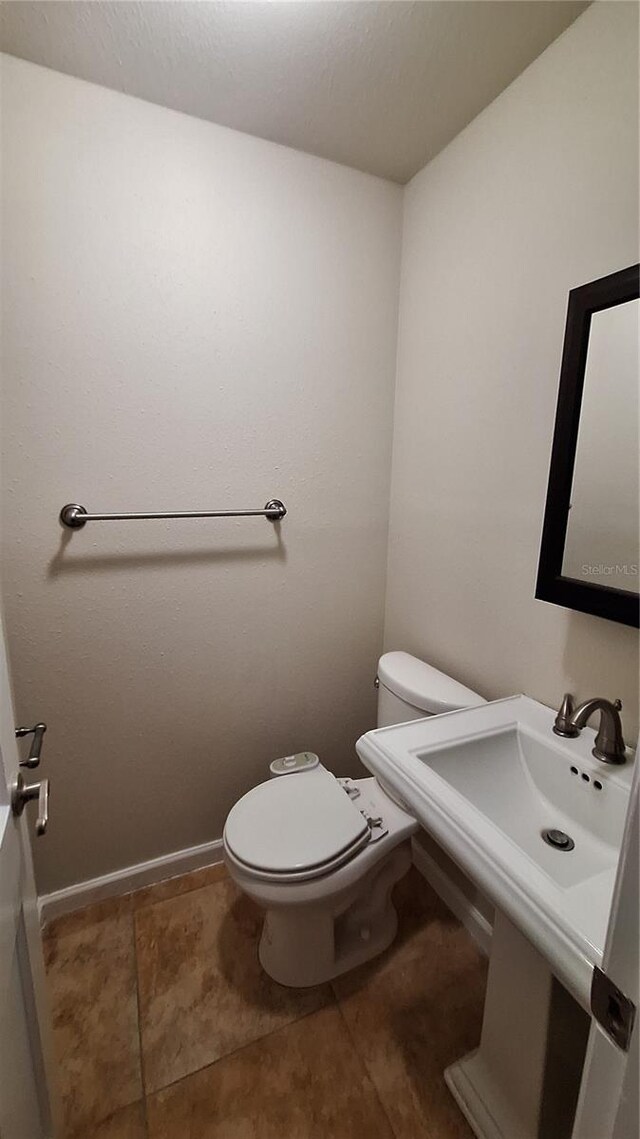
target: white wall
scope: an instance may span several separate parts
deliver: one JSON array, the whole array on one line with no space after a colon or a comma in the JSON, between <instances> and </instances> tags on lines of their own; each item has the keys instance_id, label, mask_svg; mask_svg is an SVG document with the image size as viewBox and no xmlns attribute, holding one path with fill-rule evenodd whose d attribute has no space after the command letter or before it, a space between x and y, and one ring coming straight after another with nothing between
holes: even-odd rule
<instances>
[{"instance_id":1,"label":"white wall","mask_svg":"<svg viewBox=\"0 0 640 1139\"><path fill-rule=\"evenodd\" d=\"M269 758L300 748L314 748L336 770L354 770L353 740L375 720L374 665L381 645L395 355L402 191L382 181L3 56L3 218L3 583L18 716L25 721L48 720L44 766L53 783L51 833L36 848L41 892L218 837L231 802L265 774ZM638 258L637 42L634 5L594 5L407 187L405 202L386 644L416 652L491 697L522 690L553 705L565 691L623 697L626 734L637 733L637 659L635 631L533 600L568 290ZM97 524L75 534L61 530L56 514L68 500L106 511L260 505L275 494L290 508L279 532L264 520Z\"/></svg>"},{"instance_id":2,"label":"white wall","mask_svg":"<svg viewBox=\"0 0 640 1139\"><path fill-rule=\"evenodd\" d=\"M554 706L569 689L579 698L600 695L623 698L623 721L630 740L637 736L638 700L637 631L591 616L575 613L533 599L556 402L568 290L638 261L638 10L635 4L595 3L406 188L385 645L416 652L490 698L521 691Z\"/></svg>"},{"instance_id":3,"label":"white wall","mask_svg":"<svg viewBox=\"0 0 640 1139\"><path fill-rule=\"evenodd\" d=\"M375 719L374 672L381 645L387 531L402 190L380 180L4 56L2 62L4 117L3 269L4 464L3 575L11 662L20 721L48 721L42 772L52 778L51 832L36 848L41 892L218 837L233 800L266 775L269 760L300 748L316 749L334 770L354 771L353 742ZM266 520L98 523L72 534L58 524L60 506L74 500L93 510L260 508L271 495L283 498L290 512L278 531Z\"/></svg>"}]
</instances>

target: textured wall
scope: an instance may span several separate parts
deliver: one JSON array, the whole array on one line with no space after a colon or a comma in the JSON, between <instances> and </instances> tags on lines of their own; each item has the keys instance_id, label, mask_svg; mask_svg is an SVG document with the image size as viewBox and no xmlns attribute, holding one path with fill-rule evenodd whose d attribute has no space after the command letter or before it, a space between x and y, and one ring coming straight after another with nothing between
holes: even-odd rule
<instances>
[{"instance_id":1,"label":"textured wall","mask_svg":"<svg viewBox=\"0 0 640 1139\"><path fill-rule=\"evenodd\" d=\"M415 3L387 1L346 3L317 1L252 3L149 0L55 0L24 0L0 5L0 49L39 64L252 134L405 183L542 51L585 7L583 0L497 0Z\"/></svg>"},{"instance_id":2,"label":"textured wall","mask_svg":"<svg viewBox=\"0 0 640 1139\"><path fill-rule=\"evenodd\" d=\"M601 619L568 611L533 599L555 412L568 290L638 261L638 9L634 4L595 4L406 188L385 643L418 653L490 698L521 691L554 706L568 689L581 698L597 694L624 699L623 719L630 739L637 735L638 689L637 632Z\"/></svg>"},{"instance_id":3,"label":"textured wall","mask_svg":"<svg viewBox=\"0 0 640 1139\"><path fill-rule=\"evenodd\" d=\"M52 820L46 842L36 844L40 890L48 890L217 837L233 800L265 775L270 758L311 747L337 770L354 770L353 742L375 719L374 669L381 642L386 549L402 191L382 181L6 57L2 67L4 111L3 294L4 439L3 585L18 719L48 721L44 769L52 781ZM93 510L180 509L262 506L271 495L283 498L290 512L279 531L264 520L103 523L72 534L56 521L61 504L76 500Z\"/></svg>"},{"instance_id":4,"label":"textured wall","mask_svg":"<svg viewBox=\"0 0 640 1139\"><path fill-rule=\"evenodd\" d=\"M352 742L376 717L372 679L382 623L402 192L381 181L4 57L3 344L3 584L18 717L49 721L45 763L53 784L51 832L36 849L42 892L219 836L230 803L264 775L270 757L308 746L346 773L354 763ZM533 600L568 288L637 259L637 60L633 5L606 4L590 10L407 188L386 641L432 661L489 697L520 690L553 704L564 690L623 696L630 735L637 729L637 660L634 631ZM94 510L262 504L270 494L283 497L290 511L279 532L265 521L102 524L71 535L56 522L61 504L78 499Z\"/></svg>"}]
</instances>

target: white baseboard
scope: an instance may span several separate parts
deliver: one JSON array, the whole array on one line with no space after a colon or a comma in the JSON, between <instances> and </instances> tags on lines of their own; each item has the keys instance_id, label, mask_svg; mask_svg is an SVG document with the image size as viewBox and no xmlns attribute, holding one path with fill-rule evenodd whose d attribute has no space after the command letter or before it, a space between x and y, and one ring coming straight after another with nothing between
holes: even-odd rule
<instances>
[{"instance_id":1,"label":"white baseboard","mask_svg":"<svg viewBox=\"0 0 640 1139\"><path fill-rule=\"evenodd\" d=\"M484 914L476 907L447 873L419 843L412 841L412 851L413 861L416 868L430 884L447 906L465 927L486 957L490 954L492 926Z\"/></svg>"},{"instance_id":2,"label":"white baseboard","mask_svg":"<svg viewBox=\"0 0 640 1139\"><path fill-rule=\"evenodd\" d=\"M38 900L39 917L42 923L110 897L121 896L139 888L222 861L222 838L207 843L188 848L141 863L40 896ZM491 942L492 926L485 916L465 895L459 887L422 846L412 841L412 852L414 865L468 931L485 954L489 954Z\"/></svg>"},{"instance_id":3,"label":"white baseboard","mask_svg":"<svg viewBox=\"0 0 640 1139\"><path fill-rule=\"evenodd\" d=\"M38 897L38 909L41 924L61 915L69 913L106 898L120 896L142 887L222 861L222 838L188 848L112 872L103 876L75 884L57 891Z\"/></svg>"},{"instance_id":4,"label":"white baseboard","mask_svg":"<svg viewBox=\"0 0 640 1139\"><path fill-rule=\"evenodd\" d=\"M444 1080L475 1135L484 1139L506 1139L505 1132L501 1130L475 1085L472 1075L477 1049L445 1069ZM517 1132L522 1139L522 1132Z\"/></svg>"}]
</instances>

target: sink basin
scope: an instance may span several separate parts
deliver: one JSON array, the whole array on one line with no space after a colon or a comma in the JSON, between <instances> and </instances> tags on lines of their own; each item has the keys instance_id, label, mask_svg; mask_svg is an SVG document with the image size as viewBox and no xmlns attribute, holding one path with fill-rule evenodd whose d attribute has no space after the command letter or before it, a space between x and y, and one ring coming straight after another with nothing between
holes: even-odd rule
<instances>
[{"instance_id":1,"label":"sink basin","mask_svg":"<svg viewBox=\"0 0 640 1139\"><path fill-rule=\"evenodd\" d=\"M527 697L515 696L478 707L372 731L358 740L357 749L364 764L434 837L548 961L551 969L587 1009L593 968L601 963L616 871L630 790L632 764L610 768L590 755L596 732L586 727L577 739L563 739L552 734L555 712Z\"/></svg>"},{"instance_id":2,"label":"sink basin","mask_svg":"<svg viewBox=\"0 0 640 1139\"><path fill-rule=\"evenodd\" d=\"M623 787L607 783L606 792L601 773L579 766L551 741L543 741L521 724L430 752L417 753L421 760L488 819L561 888L571 887L605 871L615 870L628 799ZM574 841L571 857L558 857L564 847L548 845L543 836L550 829L562 831Z\"/></svg>"}]
</instances>

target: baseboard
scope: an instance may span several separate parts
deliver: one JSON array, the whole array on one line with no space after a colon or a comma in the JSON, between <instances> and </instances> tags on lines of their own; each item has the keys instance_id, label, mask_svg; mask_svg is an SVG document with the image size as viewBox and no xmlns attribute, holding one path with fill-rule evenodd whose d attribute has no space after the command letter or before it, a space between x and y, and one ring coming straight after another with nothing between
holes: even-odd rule
<instances>
[{"instance_id":1,"label":"baseboard","mask_svg":"<svg viewBox=\"0 0 640 1139\"><path fill-rule=\"evenodd\" d=\"M421 845L413 839L412 844L412 853L414 865L444 902L465 927L487 957L490 953L492 930L492 925L481 911L476 907L447 873Z\"/></svg>"},{"instance_id":2,"label":"baseboard","mask_svg":"<svg viewBox=\"0 0 640 1139\"><path fill-rule=\"evenodd\" d=\"M106 898L121 896L139 888L222 861L222 838L188 848L112 872L103 876L75 884L57 891L38 897L38 908L41 924L63 914L69 913Z\"/></svg>"},{"instance_id":3,"label":"baseboard","mask_svg":"<svg viewBox=\"0 0 640 1139\"><path fill-rule=\"evenodd\" d=\"M499 1127L480 1095L471 1077L469 1069L473 1070L473 1062L477 1054L477 1049L445 1069L444 1080L475 1135L484 1139L505 1139L505 1134Z\"/></svg>"},{"instance_id":4,"label":"baseboard","mask_svg":"<svg viewBox=\"0 0 640 1139\"><path fill-rule=\"evenodd\" d=\"M222 861L222 838L207 843L188 848L141 863L40 896L38 900L38 911L42 923L110 897L121 896L139 888ZM458 886L424 848L414 841L412 846L413 863L468 931L487 956L490 950L492 927L489 921L465 895Z\"/></svg>"}]
</instances>

